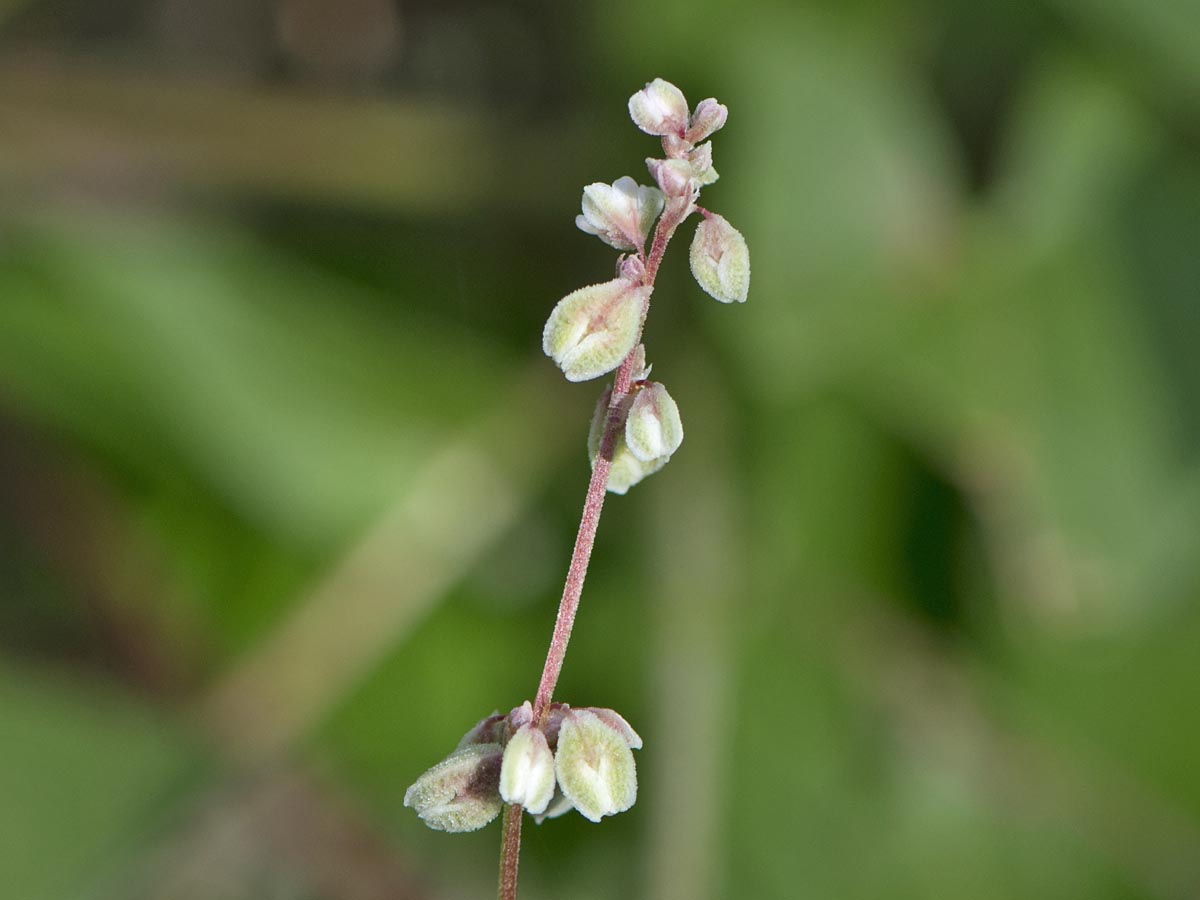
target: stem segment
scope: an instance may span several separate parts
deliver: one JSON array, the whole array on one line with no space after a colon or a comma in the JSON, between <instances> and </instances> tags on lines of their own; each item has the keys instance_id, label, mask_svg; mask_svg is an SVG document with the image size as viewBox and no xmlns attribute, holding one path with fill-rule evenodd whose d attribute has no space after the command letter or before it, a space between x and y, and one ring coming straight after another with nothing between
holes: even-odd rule
<instances>
[{"instance_id":1,"label":"stem segment","mask_svg":"<svg viewBox=\"0 0 1200 900\"><path fill-rule=\"evenodd\" d=\"M631 386L636 350L626 357L616 371L599 452L590 478L583 511L550 644L533 706L533 720L541 726L545 724L574 623L607 490L608 478L622 420L621 407ZM499 893L499 900L516 900L522 806L506 805L504 811ZM687 198L677 198L669 202L655 229L649 255L644 257L645 274L641 284L652 287L668 243L678 227L696 207ZM643 327L648 309L648 300L641 317ZM636 344L640 342L641 326Z\"/></svg>"},{"instance_id":2,"label":"stem segment","mask_svg":"<svg viewBox=\"0 0 1200 900\"><path fill-rule=\"evenodd\" d=\"M502 824L502 844L500 862L498 896L499 900L516 900L518 875L520 840L523 809L522 805L505 805Z\"/></svg>"}]
</instances>

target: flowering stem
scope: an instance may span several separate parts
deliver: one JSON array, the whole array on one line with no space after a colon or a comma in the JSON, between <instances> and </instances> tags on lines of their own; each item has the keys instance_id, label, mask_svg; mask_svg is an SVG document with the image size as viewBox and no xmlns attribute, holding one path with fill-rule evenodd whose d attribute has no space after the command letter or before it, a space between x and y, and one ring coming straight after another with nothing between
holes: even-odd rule
<instances>
[{"instance_id":1,"label":"flowering stem","mask_svg":"<svg viewBox=\"0 0 1200 900\"><path fill-rule=\"evenodd\" d=\"M533 706L533 721L544 727L572 631L607 490L607 483L620 428L623 424L621 414L622 404L630 389L637 355L636 349L625 358L616 371L599 452L590 478L581 519L550 643ZM506 805L504 812L499 893L499 900L516 900L518 859L520 847L521 806ZM652 287L668 243L676 230L694 208L694 204L680 201L668 204L656 227L649 254L645 259L645 274L641 282L643 286ZM648 307L648 299L641 316L644 325Z\"/></svg>"},{"instance_id":2,"label":"flowering stem","mask_svg":"<svg viewBox=\"0 0 1200 900\"><path fill-rule=\"evenodd\" d=\"M617 369L598 456L594 465L586 496L583 512L550 644L533 707L534 721L544 724L562 666L578 607L600 517L605 499L608 477L621 423L620 410L631 385L637 350L629 354ZM643 286L652 287L669 240L690 211L687 205L681 204L678 210L667 209L656 227L650 253L646 260ZM648 311L648 306L641 311L643 325Z\"/></svg>"}]
</instances>

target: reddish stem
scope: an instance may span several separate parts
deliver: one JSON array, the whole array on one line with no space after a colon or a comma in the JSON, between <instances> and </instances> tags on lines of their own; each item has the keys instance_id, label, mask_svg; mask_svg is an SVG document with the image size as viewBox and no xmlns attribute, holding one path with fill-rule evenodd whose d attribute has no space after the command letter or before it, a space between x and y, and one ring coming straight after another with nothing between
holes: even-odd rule
<instances>
[{"instance_id":1,"label":"reddish stem","mask_svg":"<svg viewBox=\"0 0 1200 900\"><path fill-rule=\"evenodd\" d=\"M517 803L513 805L505 805L502 824L502 849L500 861L498 894L499 900L517 900L517 890L520 841L523 807Z\"/></svg>"},{"instance_id":2,"label":"reddish stem","mask_svg":"<svg viewBox=\"0 0 1200 900\"><path fill-rule=\"evenodd\" d=\"M622 361L616 372L598 456L592 470L581 519L553 632L533 706L533 720L543 726L548 717L554 691L561 671L579 604L597 529L606 495L609 474L622 420L621 408L631 386L636 349ZM516 900L518 858L520 848L521 806L506 805L504 815L499 900ZM650 252L646 259L642 285L652 287L668 243L676 230L695 207L693 203L677 200L668 204L655 229ZM649 304L648 297L640 319L644 326ZM641 325L636 343L640 343Z\"/></svg>"},{"instance_id":3,"label":"reddish stem","mask_svg":"<svg viewBox=\"0 0 1200 900\"><path fill-rule=\"evenodd\" d=\"M589 483L582 515L550 644L533 706L534 721L544 724L562 666L578 608L596 534L607 491L607 483L619 431L622 425L621 408L631 386L636 350L626 357L616 371L599 452ZM652 287L668 243L675 231L690 211L687 205L681 204L679 209L668 208L658 222L641 284ZM650 302L648 298L641 314L643 326Z\"/></svg>"}]
</instances>

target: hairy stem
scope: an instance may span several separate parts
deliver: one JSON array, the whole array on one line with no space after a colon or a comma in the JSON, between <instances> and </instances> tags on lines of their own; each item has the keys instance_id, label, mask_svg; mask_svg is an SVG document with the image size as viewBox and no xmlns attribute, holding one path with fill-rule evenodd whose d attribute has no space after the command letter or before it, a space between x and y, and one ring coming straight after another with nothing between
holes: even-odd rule
<instances>
[{"instance_id":1,"label":"hairy stem","mask_svg":"<svg viewBox=\"0 0 1200 900\"><path fill-rule=\"evenodd\" d=\"M580 600L595 537L606 495L607 481L620 428L622 404L631 386L636 350L621 363L616 372L598 457L594 465L585 500L583 512L562 595L550 644L533 706L534 722L544 723L560 673ZM690 212L688 205L682 204L676 209L668 208L658 222L646 262L643 284L652 287L668 243L675 231ZM642 313L643 326L648 307Z\"/></svg>"},{"instance_id":2,"label":"hairy stem","mask_svg":"<svg viewBox=\"0 0 1200 900\"><path fill-rule=\"evenodd\" d=\"M505 805L502 824L502 843L499 873L498 900L517 900L517 890L520 840L523 807L519 805Z\"/></svg>"},{"instance_id":3,"label":"hairy stem","mask_svg":"<svg viewBox=\"0 0 1200 900\"><path fill-rule=\"evenodd\" d=\"M543 726L548 717L554 691L561 671L576 615L607 490L607 483L622 421L622 404L631 387L636 350L626 357L616 371L598 456L592 470L580 523L550 643L533 706L533 721ZM508 805L504 811L499 900L516 900L518 859L520 850L521 806ZM641 284L652 287L668 243L678 227L696 207L684 199L668 203L655 229L649 254L645 258L645 274ZM642 326L648 312L648 301L642 312ZM640 342L641 325L636 344Z\"/></svg>"}]
</instances>

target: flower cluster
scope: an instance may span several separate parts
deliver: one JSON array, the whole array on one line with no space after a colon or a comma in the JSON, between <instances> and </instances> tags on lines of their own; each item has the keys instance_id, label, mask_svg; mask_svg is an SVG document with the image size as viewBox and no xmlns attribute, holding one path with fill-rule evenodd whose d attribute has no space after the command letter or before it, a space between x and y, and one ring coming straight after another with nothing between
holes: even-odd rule
<instances>
[{"instance_id":1,"label":"flower cluster","mask_svg":"<svg viewBox=\"0 0 1200 900\"><path fill-rule=\"evenodd\" d=\"M616 435L611 451L608 490L622 494L643 478L663 467L682 442L683 432L678 407L662 384L646 381L645 350L639 342L659 263L671 235L695 211L702 215L689 252L692 273L703 290L723 303L744 302L748 294L750 269L745 238L722 217L697 205L701 188L718 180L710 137L726 124L727 108L710 97L690 111L684 94L671 83L657 78L629 99L629 116L641 131L661 138L664 157L645 160L655 186L643 186L627 175L610 184L596 183L585 187L577 227L621 252L615 279L578 289L560 300L552 312L543 331L543 348L570 381L587 381L606 374L626 363L637 369L629 389L614 397L611 387L601 396L588 445L593 467L597 464L606 430L611 427Z\"/></svg>"},{"instance_id":2,"label":"flower cluster","mask_svg":"<svg viewBox=\"0 0 1200 900\"><path fill-rule=\"evenodd\" d=\"M664 157L645 160L654 185L640 185L629 176L585 186L576 226L619 252L613 279L577 289L559 300L544 327L543 348L571 382L586 381L616 372L612 384L602 391L587 441L593 470L588 498L538 696L537 718L530 703L482 720L466 734L454 752L423 774L408 790L404 800L430 828L451 832L476 831L497 817L507 804L525 809L539 821L574 809L592 822L630 808L638 795L633 750L643 746L640 737L618 713L605 708L574 708L550 701L574 618L605 490L620 494L664 466L681 446L684 433L678 406L662 383L652 380L641 336L659 266L672 235L695 212L702 216L690 248L691 269L702 290L723 303L745 302L749 285L749 255L744 237L722 217L697 205L701 189L717 181L710 137L726 124L727 108L710 97L691 109L679 88L657 78L629 99L629 113L637 128L661 139ZM502 883L514 898L520 818L514 831L506 826Z\"/></svg>"},{"instance_id":3,"label":"flower cluster","mask_svg":"<svg viewBox=\"0 0 1200 900\"><path fill-rule=\"evenodd\" d=\"M637 797L636 769L631 750L642 748L642 740L620 714L605 708L572 708L565 704L551 703L544 725L533 721L532 706L528 701L505 715L495 714L482 720L463 737L455 751L423 774L406 792L404 804L415 809L422 820L433 829L450 832L474 831L494 820L505 803L521 805L540 822L575 809L591 822L630 809Z\"/></svg>"}]
</instances>

